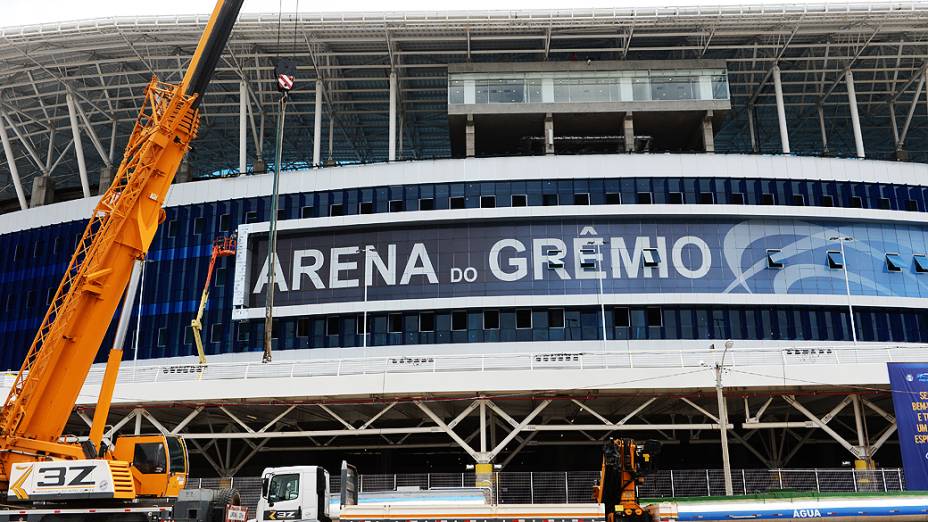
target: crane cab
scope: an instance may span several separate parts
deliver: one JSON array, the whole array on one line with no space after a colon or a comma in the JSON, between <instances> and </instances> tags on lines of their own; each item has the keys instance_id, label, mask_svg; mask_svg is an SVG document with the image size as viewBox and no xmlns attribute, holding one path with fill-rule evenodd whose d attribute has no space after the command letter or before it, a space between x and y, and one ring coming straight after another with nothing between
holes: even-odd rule
<instances>
[{"instance_id":1,"label":"crane cab","mask_svg":"<svg viewBox=\"0 0 928 522\"><path fill-rule=\"evenodd\" d=\"M179 492L186 485L188 473L188 457L186 445L180 437L160 435L148 436L122 436L116 439L115 446L112 454L113 460L129 463L137 497L177 497Z\"/></svg>"}]
</instances>

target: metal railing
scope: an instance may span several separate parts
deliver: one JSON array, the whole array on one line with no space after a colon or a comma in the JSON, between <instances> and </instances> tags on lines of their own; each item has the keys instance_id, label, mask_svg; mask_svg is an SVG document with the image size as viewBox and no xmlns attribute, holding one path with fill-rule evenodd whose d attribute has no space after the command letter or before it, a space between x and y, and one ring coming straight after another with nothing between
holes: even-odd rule
<instances>
[{"instance_id":1,"label":"metal railing","mask_svg":"<svg viewBox=\"0 0 928 522\"><path fill-rule=\"evenodd\" d=\"M813 493L843 493L888 492L905 490L902 469L890 468L863 471L849 468L825 469L732 469L735 495L782 491L791 491ZM592 502L592 488L599 478L599 471L574 471L570 472L495 472L494 495L497 502L505 504L549 504ZM640 489L640 496L651 499L678 497L724 496L723 472L719 469L694 469L690 470L661 470L649 475ZM424 489L474 487L476 478L473 472L458 473L368 474L359 476L359 493L394 491L400 488L417 488ZM234 487L239 491L245 504L254 512L261 490L261 477L238 477L229 479L211 478L191 479L189 487ZM337 495L340 480L337 475L331 477L330 491Z\"/></svg>"},{"instance_id":2,"label":"metal railing","mask_svg":"<svg viewBox=\"0 0 928 522\"><path fill-rule=\"evenodd\" d=\"M251 362L212 363L205 366L190 364L135 365L125 362L119 376L119 384L209 380L320 377L390 373L401 374L477 371L513 371L643 368L696 368L716 363L721 357L721 350L677 350L656 349L646 350L577 351L430 355L357 357L333 359L311 358L270 363ZM728 353L726 360L732 366L771 365L775 366L820 365L838 366L847 364L878 363L922 360L927 346L889 346L850 347L831 346L800 346L773 348L748 348ZM103 367L94 367L84 384L100 384L103 376ZM10 387L16 374L4 374L0 382L0 387Z\"/></svg>"}]
</instances>

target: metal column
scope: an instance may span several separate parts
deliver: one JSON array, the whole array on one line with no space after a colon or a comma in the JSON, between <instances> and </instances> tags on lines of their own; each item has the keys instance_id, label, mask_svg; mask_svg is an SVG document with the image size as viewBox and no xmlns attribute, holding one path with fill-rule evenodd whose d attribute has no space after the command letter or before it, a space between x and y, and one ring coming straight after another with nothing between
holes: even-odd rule
<instances>
[{"instance_id":1,"label":"metal column","mask_svg":"<svg viewBox=\"0 0 928 522\"><path fill-rule=\"evenodd\" d=\"M388 161L396 161L396 151L397 95L397 82L396 73L391 71L389 75L389 143Z\"/></svg>"},{"instance_id":2,"label":"metal column","mask_svg":"<svg viewBox=\"0 0 928 522\"><path fill-rule=\"evenodd\" d=\"M247 129L248 96L246 83L241 80L240 85L239 127L239 173L244 174L247 168Z\"/></svg>"},{"instance_id":3,"label":"metal column","mask_svg":"<svg viewBox=\"0 0 928 522\"><path fill-rule=\"evenodd\" d=\"M66 95L66 99L73 139L73 143L78 163L80 180L84 198L90 197L90 192L88 176L81 141L76 104L72 93L69 90Z\"/></svg>"},{"instance_id":4,"label":"metal column","mask_svg":"<svg viewBox=\"0 0 928 522\"><path fill-rule=\"evenodd\" d=\"M750 134L751 148L753 153L758 153L758 146L756 134L754 115L754 105L749 105L747 110L748 124L749 136Z\"/></svg>"},{"instance_id":5,"label":"metal column","mask_svg":"<svg viewBox=\"0 0 928 522\"><path fill-rule=\"evenodd\" d=\"M330 113L329 119L328 140L328 148L327 165L334 165L334 126L335 120Z\"/></svg>"},{"instance_id":6,"label":"metal column","mask_svg":"<svg viewBox=\"0 0 928 522\"><path fill-rule=\"evenodd\" d=\"M0 140L2 140L2 144L7 163L10 171L11 177L21 209L24 210L28 208L27 201L25 197L15 158L6 129L5 120L5 114L1 106L0 109Z\"/></svg>"},{"instance_id":7,"label":"metal column","mask_svg":"<svg viewBox=\"0 0 928 522\"><path fill-rule=\"evenodd\" d=\"M817 111L820 130L823 148L823 154L827 155L829 152L829 148L827 138L827 134L825 125L824 112L823 107L820 103L817 107Z\"/></svg>"},{"instance_id":8,"label":"metal column","mask_svg":"<svg viewBox=\"0 0 928 522\"><path fill-rule=\"evenodd\" d=\"M772 70L772 74L774 83L775 95L778 118L780 135L782 147L782 151L785 155L790 153L790 146L788 132L786 122L785 108L784 104L780 70L779 66L775 65Z\"/></svg>"},{"instance_id":9,"label":"metal column","mask_svg":"<svg viewBox=\"0 0 928 522\"><path fill-rule=\"evenodd\" d=\"M856 153L858 158L865 158L865 152L860 123L856 97L856 93L852 71L849 68L846 72L845 78L847 89L848 100L853 130L856 148Z\"/></svg>"},{"instance_id":10,"label":"metal column","mask_svg":"<svg viewBox=\"0 0 928 522\"><path fill-rule=\"evenodd\" d=\"M312 166L317 168L321 166L321 154L322 110L322 94L323 84L322 80L317 79L315 83L314 127L313 136L313 153Z\"/></svg>"}]
</instances>

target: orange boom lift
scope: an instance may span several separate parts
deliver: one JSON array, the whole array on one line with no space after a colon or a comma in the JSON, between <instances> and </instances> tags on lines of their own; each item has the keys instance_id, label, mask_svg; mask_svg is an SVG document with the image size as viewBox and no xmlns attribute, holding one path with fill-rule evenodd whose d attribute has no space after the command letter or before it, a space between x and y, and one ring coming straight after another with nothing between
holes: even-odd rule
<instances>
[{"instance_id":1,"label":"orange boom lift","mask_svg":"<svg viewBox=\"0 0 928 522\"><path fill-rule=\"evenodd\" d=\"M600 477L598 485L594 489L594 500L599 504L603 504L606 522L650 522L653 517L639 504L638 485L644 482L644 476L653 470L655 457L660 451L660 444L655 441L647 441L639 443L631 439L616 438L605 443Z\"/></svg>"},{"instance_id":2,"label":"orange boom lift","mask_svg":"<svg viewBox=\"0 0 928 522\"><path fill-rule=\"evenodd\" d=\"M146 89L145 99L114 180L95 208L0 413L0 489L7 490L10 500L111 498L133 500L140 497L175 497L187 480L187 452L182 440L171 436L119 437L114 446L105 443L103 435L122 355L122 348L137 287L139 267L165 214L162 207L173 178L198 129L200 103L241 8L242 0L218 0L181 83L176 85L152 79ZM88 441L70 441L60 438L121 299L124 303L114 344L110 351Z\"/></svg>"},{"instance_id":3,"label":"orange boom lift","mask_svg":"<svg viewBox=\"0 0 928 522\"><path fill-rule=\"evenodd\" d=\"M191 325L198 354L199 364L204 365L207 363L202 338L202 318L209 295L210 286L217 260L222 257L234 256L236 252L237 239L235 235L221 238L214 240L208 269L196 316L191 322Z\"/></svg>"}]
</instances>

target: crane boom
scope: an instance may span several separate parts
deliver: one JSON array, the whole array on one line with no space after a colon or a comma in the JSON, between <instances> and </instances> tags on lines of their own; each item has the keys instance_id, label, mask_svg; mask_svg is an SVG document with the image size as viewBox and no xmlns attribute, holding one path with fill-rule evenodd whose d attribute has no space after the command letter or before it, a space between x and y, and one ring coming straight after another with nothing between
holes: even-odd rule
<instances>
[{"instance_id":1,"label":"crane boom","mask_svg":"<svg viewBox=\"0 0 928 522\"><path fill-rule=\"evenodd\" d=\"M243 0L218 0L184 77L179 85L166 84L154 77L146 88L145 99L112 184L97 204L0 413L0 488L8 484L12 464L51 459L79 459L85 456L80 446L58 442L128 284L133 265L145 255L164 216L163 206L166 195L181 162L198 130L199 113L197 108L227 41Z\"/></svg>"}]
</instances>

